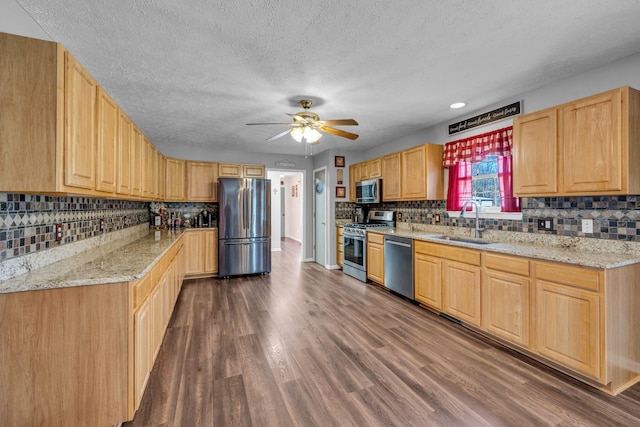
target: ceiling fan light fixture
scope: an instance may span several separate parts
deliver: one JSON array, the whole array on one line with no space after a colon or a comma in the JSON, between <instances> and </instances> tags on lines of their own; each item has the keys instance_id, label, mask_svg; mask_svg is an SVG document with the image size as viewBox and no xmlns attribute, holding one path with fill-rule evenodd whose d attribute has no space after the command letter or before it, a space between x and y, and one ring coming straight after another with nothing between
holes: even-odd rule
<instances>
[{"instance_id":1,"label":"ceiling fan light fixture","mask_svg":"<svg viewBox=\"0 0 640 427\"><path fill-rule=\"evenodd\" d=\"M318 141L322 136L320 132L312 127L306 126L299 126L293 128L290 133L293 139L298 142L302 142L313 143Z\"/></svg>"}]
</instances>

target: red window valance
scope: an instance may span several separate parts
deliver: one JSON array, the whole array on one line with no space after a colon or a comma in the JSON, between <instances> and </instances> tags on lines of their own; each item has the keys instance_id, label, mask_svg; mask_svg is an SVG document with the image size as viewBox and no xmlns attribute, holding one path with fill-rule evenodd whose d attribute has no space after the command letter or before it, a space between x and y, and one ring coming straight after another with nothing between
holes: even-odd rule
<instances>
[{"instance_id":1,"label":"red window valance","mask_svg":"<svg viewBox=\"0 0 640 427\"><path fill-rule=\"evenodd\" d=\"M504 128L467 138L450 142L445 145L443 159L443 166L448 168L459 162L467 162L471 163L478 162L491 155L510 156L512 152L513 142L513 126Z\"/></svg>"}]
</instances>

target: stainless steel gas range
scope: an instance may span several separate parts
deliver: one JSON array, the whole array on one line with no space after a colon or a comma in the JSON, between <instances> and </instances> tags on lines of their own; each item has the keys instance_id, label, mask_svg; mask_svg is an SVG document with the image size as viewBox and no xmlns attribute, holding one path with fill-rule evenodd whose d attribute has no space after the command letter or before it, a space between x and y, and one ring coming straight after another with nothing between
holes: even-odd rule
<instances>
[{"instance_id":1,"label":"stainless steel gas range","mask_svg":"<svg viewBox=\"0 0 640 427\"><path fill-rule=\"evenodd\" d=\"M365 223L353 223L345 224L343 228L344 257L343 272L361 281L366 282L367 256L366 252L367 240L367 230L383 227L395 227L395 212L391 211L375 211L373 210L368 213Z\"/></svg>"}]
</instances>

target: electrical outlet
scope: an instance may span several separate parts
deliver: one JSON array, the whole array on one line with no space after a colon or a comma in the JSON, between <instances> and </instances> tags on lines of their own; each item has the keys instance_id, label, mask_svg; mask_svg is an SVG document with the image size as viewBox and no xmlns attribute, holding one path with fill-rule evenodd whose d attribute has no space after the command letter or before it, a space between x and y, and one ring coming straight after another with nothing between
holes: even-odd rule
<instances>
[{"instance_id":1,"label":"electrical outlet","mask_svg":"<svg viewBox=\"0 0 640 427\"><path fill-rule=\"evenodd\" d=\"M55 241L61 241L63 237L63 224L55 224L54 231L55 237Z\"/></svg>"},{"instance_id":2,"label":"electrical outlet","mask_svg":"<svg viewBox=\"0 0 640 427\"><path fill-rule=\"evenodd\" d=\"M538 221L538 230L550 231L554 231L553 224L553 218L538 218L537 223Z\"/></svg>"},{"instance_id":3,"label":"electrical outlet","mask_svg":"<svg viewBox=\"0 0 640 427\"><path fill-rule=\"evenodd\" d=\"M104 232L105 224L104 219L100 219L99 227L99 231L102 232Z\"/></svg>"},{"instance_id":4,"label":"electrical outlet","mask_svg":"<svg viewBox=\"0 0 640 427\"><path fill-rule=\"evenodd\" d=\"M582 219L581 224L582 232L586 234L592 234L593 232L593 219Z\"/></svg>"},{"instance_id":5,"label":"electrical outlet","mask_svg":"<svg viewBox=\"0 0 640 427\"><path fill-rule=\"evenodd\" d=\"M436 214L435 217L435 221L436 223L440 223L441 219L441 218L440 214Z\"/></svg>"}]
</instances>

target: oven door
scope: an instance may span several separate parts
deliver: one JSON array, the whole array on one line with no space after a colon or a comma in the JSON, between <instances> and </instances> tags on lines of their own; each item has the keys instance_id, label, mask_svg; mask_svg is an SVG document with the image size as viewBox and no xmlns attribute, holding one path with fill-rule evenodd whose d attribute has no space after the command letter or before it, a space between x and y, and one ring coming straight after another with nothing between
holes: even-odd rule
<instances>
[{"instance_id":1,"label":"oven door","mask_svg":"<svg viewBox=\"0 0 640 427\"><path fill-rule=\"evenodd\" d=\"M346 229L343 233L344 259L344 264L345 264L363 271L366 271L366 236L361 234L349 233Z\"/></svg>"}]
</instances>

